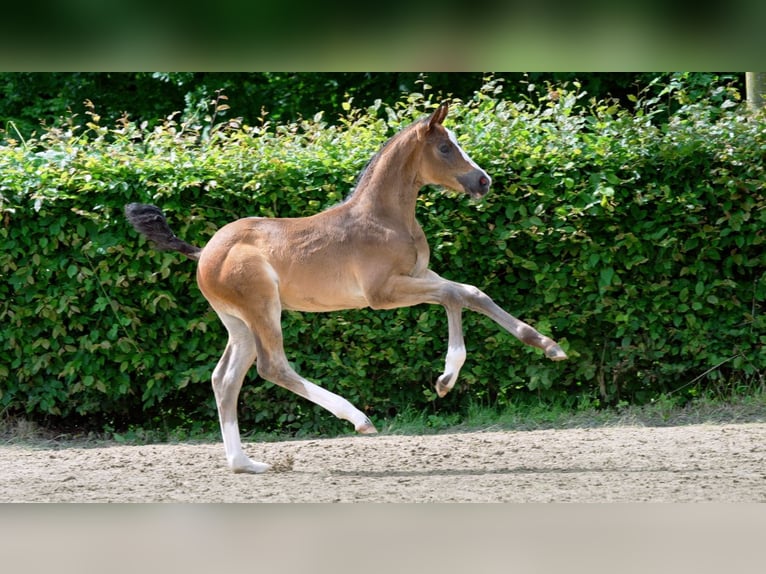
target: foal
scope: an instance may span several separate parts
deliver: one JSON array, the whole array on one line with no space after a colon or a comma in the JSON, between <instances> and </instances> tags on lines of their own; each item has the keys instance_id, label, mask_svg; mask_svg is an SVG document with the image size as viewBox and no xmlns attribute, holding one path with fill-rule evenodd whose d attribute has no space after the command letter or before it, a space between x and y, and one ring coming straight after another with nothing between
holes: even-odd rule
<instances>
[{"instance_id":1,"label":"foal","mask_svg":"<svg viewBox=\"0 0 766 574\"><path fill-rule=\"evenodd\" d=\"M445 280L429 269L429 248L423 231L415 218L416 197L423 185L432 184L463 191L476 198L486 195L492 180L459 146L454 135L442 125L449 108L443 104L429 117L412 124L389 140L363 171L355 191L346 201L313 216L298 218L274 218L248 217L232 222L219 229L203 249L176 238L158 207L133 203L125 207L126 216L135 229L154 241L158 248L178 251L198 262L197 277L198 286L229 332L228 344L213 373L212 379L228 466L235 472L261 473L270 465L249 459L242 449L237 418L237 399L244 379L255 358L259 375L327 409L337 417L350 421L359 433L377 432L368 417L345 399L301 377L290 366L284 352L280 318L283 309L314 312L358 308L389 309L427 303L443 305L448 316L448 346L444 372L437 380L436 391L441 398L453 387L466 357L461 316L464 307L488 316L526 344L542 349L549 360L563 360L567 356L557 343L504 311L477 287Z\"/></svg>"}]
</instances>

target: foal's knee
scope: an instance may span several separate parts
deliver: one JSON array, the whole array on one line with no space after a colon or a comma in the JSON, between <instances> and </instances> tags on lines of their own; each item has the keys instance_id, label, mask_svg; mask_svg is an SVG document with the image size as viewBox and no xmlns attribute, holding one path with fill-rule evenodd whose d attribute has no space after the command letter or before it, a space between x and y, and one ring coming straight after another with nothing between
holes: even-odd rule
<instances>
[{"instance_id":1,"label":"foal's knee","mask_svg":"<svg viewBox=\"0 0 766 574\"><path fill-rule=\"evenodd\" d=\"M472 285L465 284L461 284L460 295L464 306L470 309L481 309L493 304L493 300L479 288Z\"/></svg>"}]
</instances>

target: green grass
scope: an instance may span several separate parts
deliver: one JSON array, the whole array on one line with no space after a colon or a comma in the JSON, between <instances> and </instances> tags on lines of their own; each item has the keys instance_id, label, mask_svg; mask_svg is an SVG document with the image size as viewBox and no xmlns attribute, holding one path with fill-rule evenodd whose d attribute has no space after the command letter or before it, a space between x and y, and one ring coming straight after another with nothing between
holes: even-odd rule
<instances>
[{"instance_id":1,"label":"green grass","mask_svg":"<svg viewBox=\"0 0 766 574\"><path fill-rule=\"evenodd\" d=\"M712 424L766 422L766 394L761 390L754 394L737 396L724 400L711 397L696 398L681 405L681 401L673 397L663 396L646 405L599 408L583 399L576 408L568 408L558 404L547 404L543 402L512 404L501 409L472 404L465 415L450 414L445 416L427 412L407 411L387 420L377 428L387 434L422 434L448 432L463 432L487 430L532 430L562 428L583 428L609 426L675 426L695 424Z\"/></svg>"},{"instance_id":2,"label":"green grass","mask_svg":"<svg viewBox=\"0 0 766 574\"><path fill-rule=\"evenodd\" d=\"M683 401L678 397L664 395L648 404L640 406L622 405L617 407L599 408L597 402L584 397L573 407L555 403L529 400L508 405L502 408L472 403L465 413L438 413L432 409L419 411L412 409L375 422L382 435L411 435L502 430L524 431L546 429L587 428L611 426L676 426L696 424L723 424L757 422L766 422L766 391L760 387L746 394L731 396L725 399L713 396L705 396ZM0 416L0 444L18 444L42 447L76 443L82 446L96 446L106 444L130 444L210 442L220 442L220 436L217 430L198 424L192 428L154 429L131 427L124 431L117 432L108 427L99 431L75 434L60 433L25 419ZM269 442L321 437L252 431L243 433L244 440L251 442ZM352 435L351 429L331 436Z\"/></svg>"}]
</instances>

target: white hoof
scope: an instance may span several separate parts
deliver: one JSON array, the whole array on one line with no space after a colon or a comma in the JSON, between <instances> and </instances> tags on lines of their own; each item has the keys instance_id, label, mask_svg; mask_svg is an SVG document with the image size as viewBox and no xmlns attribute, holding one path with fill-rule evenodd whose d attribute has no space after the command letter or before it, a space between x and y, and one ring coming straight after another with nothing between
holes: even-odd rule
<instances>
[{"instance_id":1,"label":"white hoof","mask_svg":"<svg viewBox=\"0 0 766 574\"><path fill-rule=\"evenodd\" d=\"M259 474L264 472L271 468L271 465L265 463L254 461L244 455L238 457L230 463L231 470L235 473L242 473Z\"/></svg>"},{"instance_id":2,"label":"white hoof","mask_svg":"<svg viewBox=\"0 0 766 574\"><path fill-rule=\"evenodd\" d=\"M357 433L364 434L376 434L378 431L369 419L366 419L362 424L356 425L355 429Z\"/></svg>"},{"instance_id":3,"label":"white hoof","mask_svg":"<svg viewBox=\"0 0 766 574\"><path fill-rule=\"evenodd\" d=\"M435 388L437 395L441 398L445 397L449 392L453 386L457 376L452 373L443 373L438 379L436 383Z\"/></svg>"},{"instance_id":4,"label":"white hoof","mask_svg":"<svg viewBox=\"0 0 766 574\"><path fill-rule=\"evenodd\" d=\"M560 361L565 360L568 358L566 354L563 350L558 344L554 344L545 350L545 356L551 360L556 361Z\"/></svg>"}]
</instances>

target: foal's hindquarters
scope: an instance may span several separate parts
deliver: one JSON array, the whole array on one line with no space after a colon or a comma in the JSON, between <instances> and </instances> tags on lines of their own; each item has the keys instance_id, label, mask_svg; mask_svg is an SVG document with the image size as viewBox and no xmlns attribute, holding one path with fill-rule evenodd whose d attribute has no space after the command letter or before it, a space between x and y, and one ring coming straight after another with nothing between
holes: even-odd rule
<instances>
[{"instance_id":1,"label":"foal's hindquarters","mask_svg":"<svg viewBox=\"0 0 766 574\"><path fill-rule=\"evenodd\" d=\"M245 377L252 364L256 362L258 374L264 379L281 386L325 408L337 417L351 422L358 433L369 434L377 432L369 418L345 399L301 377L289 364L284 351L281 324L282 302L280 292L280 278L267 257L267 252L279 249L279 233L271 233L269 228L274 228L275 220L247 218L228 225L220 230L203 249L198 265L197 279L200 289L218 315L228 332L228 340L224 353L214 370L212 379L226 455L230 468L235 472L261 473L268 469L270 465L252 460L246 456L242 448L237 417L237 400ZM291 220L280 220L276 225L286 225Z\"/></svg>"}]
</instances>

